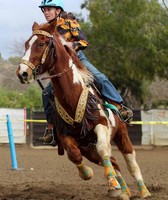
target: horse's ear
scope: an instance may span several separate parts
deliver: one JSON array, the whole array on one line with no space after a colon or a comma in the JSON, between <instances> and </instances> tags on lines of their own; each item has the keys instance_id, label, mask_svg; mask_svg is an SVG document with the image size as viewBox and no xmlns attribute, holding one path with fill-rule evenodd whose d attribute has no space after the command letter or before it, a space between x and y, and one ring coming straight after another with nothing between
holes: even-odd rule
<instances>
[{"instance_id":1,"label":"horse's ear","mask_svg":"<svg viewBox=\"0 0 168 200\"><path fill-rule=\"evenodd\" d=\"M57 20L54 20L54 21L50 23L51 32L55 32L57 24Z\"/></svg>"},{"instance_id":2,"label":"horse's ear","mask_svg":"<svg viewBox=\"0 0 168 200\"><path fill-rule=\"evenodd\" d=\"M38 29L39 26L37 22L34 22L33 26L32 27L32 31L33 31L37 29Z\"/></svg>"}]
</instances>

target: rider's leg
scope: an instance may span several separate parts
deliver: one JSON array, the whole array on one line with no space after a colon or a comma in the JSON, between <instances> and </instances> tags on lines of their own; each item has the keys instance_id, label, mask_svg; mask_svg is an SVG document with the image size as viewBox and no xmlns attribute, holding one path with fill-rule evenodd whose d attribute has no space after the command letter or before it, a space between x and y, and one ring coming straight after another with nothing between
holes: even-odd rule
<instances>
[{"instance_id":1,"label":"rider's leg","mask_svg":"<svg viewBox=\"0 0 168 200\"><path fill-rule=\"evenodd\" d=\"M107 100L108 98L109 103L111 103L115 105L118 109L120 112L121 110L121 115L123 116L124 120L128 119L133 116L132 110L124 106L125 109L123 109L123 100L121 96L114 86L105 75L96 69L88 60L82 51L80 51L77 53L78 57L82 63L93 75L95 79L97 86L98 84L98 89L99 89L103 97L104 96Z\"/></svg>"},{"instance_id":2,"label":"rider's leg","mask_svg":"<svg viewBox=\"0 0 168 200\"><path fill-rule=\"evenodd\" d=\"M50 83L49 83L47 87L43 90L42 94L42 98L44 110L45 116L48 124L45 130L45 132L43 136L44 137L40 137L39 140L45 143L50 144L56 145L56 141L54 139L54 117L55 111L53 106L55 105L51 105L54 101L54 97L52 91L52 87Z\"/></svg>"},{"instance_id":3,"label":"rider's leg","mask_svg":"<svg viewBox=\"0 0 168 200\"><path fill-rule=\"evenodd\" d=\"M96 83L98 86L98 88L103 96L116 102L119 104L123 102L123 100L121 96L114 86L104 74L102 73L90 63L82 51L80 51L77 53L78 57L82 63L93 75L95 79Z\"/></svg>"}]
</instances>

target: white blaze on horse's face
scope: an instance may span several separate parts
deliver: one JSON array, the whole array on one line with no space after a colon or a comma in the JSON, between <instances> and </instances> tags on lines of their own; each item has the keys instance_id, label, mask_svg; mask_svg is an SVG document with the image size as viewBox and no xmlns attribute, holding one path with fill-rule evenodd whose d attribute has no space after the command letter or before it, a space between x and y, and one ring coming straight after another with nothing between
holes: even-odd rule
<instances>
[{"instance_id":1,"label":"white blaze on horse's face","mask_svg":"<svg viewBox=\"0 0 168 200\"><path fill-rule=\"evenodd\" d=\"M28 60L30 59L31 51L32 46L37 39L38 38L35 34L30 40L29 43L29 47L25 53L25 54L22 59L29 61Z\"/></svg>"},{"instance_id":2,"label":"white blaze on horse's face","mask_svg":"<svg viewBox=\"0 0 168 200\"><path fill-rule=\"evenodd\" d=\"M36 35L32 37L29 42L28 45L29 46L24 55L22 58L24 60L29 61L31 53L31 50L33 45L37 39L38 38ZM28 73L28 71L30 68L25 64L21 63L20 65L20 69L19 72L20 76L23 76L24 73ZM27 77L27 80L23 80L26 82L24 83L29 83L33 81L32 70L30 70L31 74L31 75Z\"/></svg>"}]
</instances>

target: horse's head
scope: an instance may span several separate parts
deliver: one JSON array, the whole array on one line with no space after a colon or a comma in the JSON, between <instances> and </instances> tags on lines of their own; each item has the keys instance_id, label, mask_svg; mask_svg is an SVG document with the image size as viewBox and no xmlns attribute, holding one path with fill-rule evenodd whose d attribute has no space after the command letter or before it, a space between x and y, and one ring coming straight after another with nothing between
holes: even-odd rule
<instances>
[{"instance_id":1,"label":"horse's head","mask_svg":"<svg viewBox=\"0 0 168 200\"><path fill-rule=\"evenodd\" d=\"M32 35L25 43L25 51L24 55L21 60L20 64L16 72L16 73L22 84L27 84L33 81L33 80L36 76L45 72L48 70L46 63L50 56L48 56L49 52L53 54L54 53L53 42L53 35L55 31L56 24L54 22L50 24L38 25L35 21L32 28L33 32Z\"/></svg>"}]
</instances>

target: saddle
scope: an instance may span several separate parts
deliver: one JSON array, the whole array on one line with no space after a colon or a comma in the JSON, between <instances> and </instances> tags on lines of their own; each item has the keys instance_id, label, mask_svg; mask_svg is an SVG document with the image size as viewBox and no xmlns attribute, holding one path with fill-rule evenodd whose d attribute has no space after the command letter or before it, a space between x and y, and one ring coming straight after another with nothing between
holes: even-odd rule
<instances>
[{"instance_id":1,"label":"saddle","mask_svg":"<svg viewBox=\"0 0 168 200\"><path fill-rule=\"evenodd\" d=\"M119 104L111 100L107 99L104 97L102 97L101 93L98 88L95 84L96 83L92 83L92 85L91 85L95 90L97 94L102 101L105 111L106 114L109 118L109 109L116 115L120 118L120 120L131 126L131 124L130 124L133 118L133 113L131 109L122 104L119 105ZM117 107L119 106L120 108Z\"/></svg>"}]
</instances>

